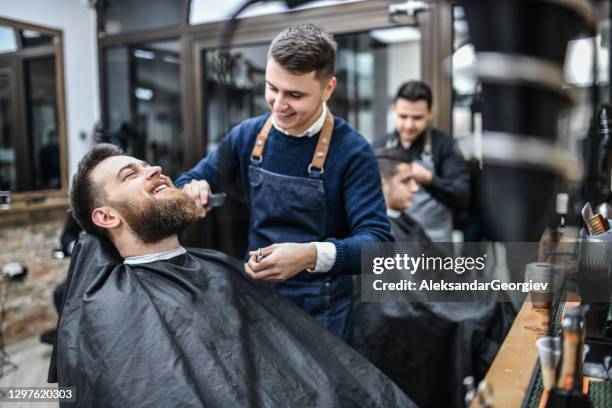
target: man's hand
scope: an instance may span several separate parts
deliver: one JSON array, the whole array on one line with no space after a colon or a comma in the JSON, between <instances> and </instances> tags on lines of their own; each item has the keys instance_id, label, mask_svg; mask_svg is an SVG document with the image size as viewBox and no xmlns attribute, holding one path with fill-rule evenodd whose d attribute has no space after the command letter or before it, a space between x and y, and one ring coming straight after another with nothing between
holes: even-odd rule
<instances>
[{"instance_id":1,"label":"man's hand","mask_svg":"<svg viewBox=\"0 0 612 408\"><path fill-rule=\"evenodd\" d=\"M264 258L257 262L257 251L253 251L249 252L250 257L248 262L244 265L246 273L254 279L258 279L275 282L280 282L290 278L305 269L314 269L316 265L317 255L316 245L309 243L300 244L296 243L283 243L281 244L274 244L268 247L261 249L261 256Z\"/></svg>"},{"instance_id":2,"label":"man's hand","mask_svg":"<svg viewBox=\"0 0 612 408\"><path fill-rule=\"evenodd\" d=\"M432 179L433 175L431 171L424 167L418 162L414 161L412 164L413 175L415 179L419 184L428 185L430 184Z\"/></svg>"},{"instance_id":3,"label":"man's hand","mask_svg":"<svg viewBox=\"0 0 612 408\"><path fill-rule=\"evenodd\" d=\"M209 185L207 181L203 180L193 180L187 184L183 186L183 191L185 191L189 197L195 201L198 211L200 217L205 217L206 213L211 209L207 208L208 198L211 194L211 190Z\"/></svg>"}]
</instances>

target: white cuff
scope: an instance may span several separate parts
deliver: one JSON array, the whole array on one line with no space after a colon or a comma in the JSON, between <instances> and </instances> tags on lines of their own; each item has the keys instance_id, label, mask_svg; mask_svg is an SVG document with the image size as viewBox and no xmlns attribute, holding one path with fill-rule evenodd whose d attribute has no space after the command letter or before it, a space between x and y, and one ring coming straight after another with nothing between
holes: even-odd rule
<instances>
[{"instance_id":1,"label":"white cuff","mask_svg":"<svg viewBox=\"0 0 612 408\"><path fill-rule=\"evenodd\" d=\"M317 250L317 257L316 264L314 269L307 269L308 272L313 273L323 273L327 272L332 269L335 262L336 256L336 248L334 244L330 242L312 242L315 246Z\"/></svg>"}]
</instances>

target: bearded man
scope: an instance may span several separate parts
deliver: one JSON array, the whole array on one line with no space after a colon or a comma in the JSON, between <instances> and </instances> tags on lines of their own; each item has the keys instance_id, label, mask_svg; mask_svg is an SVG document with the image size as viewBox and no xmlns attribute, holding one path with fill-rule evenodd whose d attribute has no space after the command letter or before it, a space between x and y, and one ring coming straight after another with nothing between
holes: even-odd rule
<instances>
[{"instance_id":1,"label":"bearded man","mask_svg":"<svg viewBox=\"0 0 612 408\"><path fill-rule=\"evenodd\" d=\"M77 406L134 407L252 407L314 407L415 406L396 385L344 343L275 291L245 274L239 261L214 251L183 249L176 234L199 214L195 202L161 173L161 168L125 155L115 146L102 144L94 147L81 161L72 182L71 203L74 216L88 234L81 237L74 250L69 271L68 286L59 325L57 347L50 371L51 381L56 367L60 387L76 387Z\"/></svg>"}]
</instances>

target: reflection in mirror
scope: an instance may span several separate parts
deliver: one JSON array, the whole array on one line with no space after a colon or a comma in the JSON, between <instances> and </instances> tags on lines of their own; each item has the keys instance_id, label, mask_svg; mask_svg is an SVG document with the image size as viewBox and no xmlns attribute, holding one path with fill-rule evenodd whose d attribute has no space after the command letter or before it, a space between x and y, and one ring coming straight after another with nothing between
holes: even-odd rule
<instances>
[{"instance_id":1,"label":"reflection in mirror","mask_svg":"<svg viewBox=\"0 0 612 408\"><path fill-rule=\"evenodd\" d=\"M57 69L61 51L61 32L4 19L0 20L0 189L19 193L34 191L60 190L68 187L63 182L65 172L63 148L64 141L63 132L59 125L59 118L64 112L59 110L58 85L61 74Z\"/></svg>"}]
</instances>

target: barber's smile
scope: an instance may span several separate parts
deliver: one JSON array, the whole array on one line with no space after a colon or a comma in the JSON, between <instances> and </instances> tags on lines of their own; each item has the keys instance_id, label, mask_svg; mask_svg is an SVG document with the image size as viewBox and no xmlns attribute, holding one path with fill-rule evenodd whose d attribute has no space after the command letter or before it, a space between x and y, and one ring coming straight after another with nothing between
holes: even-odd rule
<instances>
[{"instance_id":1,"label":"barber's smile","mask_svg":"<svg viewBox=\"0 0 612 408\"><path fill-rule=\"evenodd\" d=\"M295 114L295 112L288 113L284 113L276 112L276 117L282 121L286 120L294 116Z\"/></svg>"}]
</instances>

